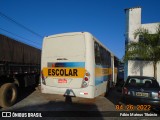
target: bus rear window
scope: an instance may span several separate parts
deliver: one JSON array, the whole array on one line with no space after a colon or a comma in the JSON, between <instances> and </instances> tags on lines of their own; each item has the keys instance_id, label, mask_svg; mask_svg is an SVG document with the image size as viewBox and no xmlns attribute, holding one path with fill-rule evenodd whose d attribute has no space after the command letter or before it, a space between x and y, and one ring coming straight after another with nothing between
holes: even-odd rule
<instances>
[{"instance_id":1,"label":"bus rear window","mask_svg":"<svg viewBox=\"0 0 160 120\"><path fill-rule=\"evenodd\" d=\"M85 45L84 36L82 35L68 35L66 36L52 37L45 40L43 46L43 52L42 50L43 57L69 57L67 56L72 57L85 56Z\"/></svg>"}]
</instances>

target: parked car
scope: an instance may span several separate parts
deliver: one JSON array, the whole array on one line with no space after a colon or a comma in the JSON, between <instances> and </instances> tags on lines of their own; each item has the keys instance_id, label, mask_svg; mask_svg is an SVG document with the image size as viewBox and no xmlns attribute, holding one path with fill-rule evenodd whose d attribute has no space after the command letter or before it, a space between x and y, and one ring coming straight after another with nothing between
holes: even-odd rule
<instances>
[{"instance_id":1,"label":"parked car","mask_svg":"<svg viewBox=\"0 0 160 120\"><path fill-rule=\"evenodd\" d=\"M160 88L159 84L156 79L152 77L140 76L128 76L128 77L122 88L122 102L125 103L129 104L140 105L144 104L147 105L151 105L153 107L160 107Z\"/></svg>"}]
</instances>

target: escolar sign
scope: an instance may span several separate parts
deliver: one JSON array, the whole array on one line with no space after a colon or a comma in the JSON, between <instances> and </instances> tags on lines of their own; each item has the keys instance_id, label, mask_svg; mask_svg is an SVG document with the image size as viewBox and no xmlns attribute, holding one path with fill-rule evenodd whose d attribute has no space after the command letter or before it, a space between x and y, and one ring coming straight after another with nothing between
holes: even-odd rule
<instances>
[{"instance_id":1,"label":"escolar sign","mask_svg":"<svg viewBox=\"0 0 160 120\"><path fill-rule=\"evenodd\" d=\"M53 68L43 68L43 75L46 77L65 77L70 78L68 77L77 78L83 78L85 73L85 69L83 68L72 68L58 67L57 68L55 67Z\"/></svg>"}]
</instances>

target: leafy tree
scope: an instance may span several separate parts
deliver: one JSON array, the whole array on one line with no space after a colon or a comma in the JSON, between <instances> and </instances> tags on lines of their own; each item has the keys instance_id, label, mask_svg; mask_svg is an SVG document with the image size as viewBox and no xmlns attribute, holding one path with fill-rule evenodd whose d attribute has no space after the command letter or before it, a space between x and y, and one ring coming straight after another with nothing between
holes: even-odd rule
<instances>
[{"instance_id":1,"label":"leafy tree","mask_svg":"<svg viewBox=\"0 0 160 120\"><path fill-rule=\"evenodd\" d=\"M154 77L157 78L157 63L160 62L160 23L159 23L156 29L156 33L152 34L150 33L148 29L142 28L137 29L134 33L134 37L136 38L139 37L139 41L137 42L129 42L126 48L126 51L124 59L127 60L142 60L149 61L153 63L154 73Z\"/></svg>"}]
</instances>

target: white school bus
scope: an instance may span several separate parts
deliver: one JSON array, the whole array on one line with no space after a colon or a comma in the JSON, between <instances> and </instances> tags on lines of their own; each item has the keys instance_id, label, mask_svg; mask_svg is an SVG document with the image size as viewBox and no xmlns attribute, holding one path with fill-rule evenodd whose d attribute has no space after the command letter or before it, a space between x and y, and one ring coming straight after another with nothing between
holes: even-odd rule
<instances>
[{"instance_id":1,"label":"white school bus","mask_svg":"<svg viewBox=\"0 0 160 120\"><path fill-rule=\"evenodd\" d=\"M94 37L90 33L86 32L74 32L72 33L68 33L53 35L44 38L43 43L42 49L41 64L41 89L42 93L56 94L72 96L86 98L94 98L107 92L108 90L116 80L117 71L115 67L115 59L114 61L115 56L103 45Z\"/></svg>"}]
</instances>

